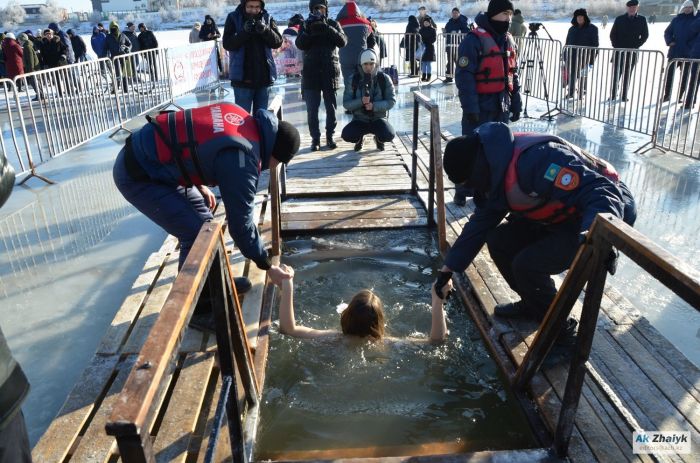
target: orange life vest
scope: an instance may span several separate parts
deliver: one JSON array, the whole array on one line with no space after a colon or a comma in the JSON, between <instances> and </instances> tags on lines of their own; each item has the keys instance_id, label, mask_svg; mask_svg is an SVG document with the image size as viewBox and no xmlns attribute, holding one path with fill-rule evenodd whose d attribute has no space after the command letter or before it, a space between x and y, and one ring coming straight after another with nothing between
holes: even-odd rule
<instances>
[{"instance_id":1,"label":"orange life vest","mask_svg":"<svg viewBox=\"0 0 700 463\"><path fill-rule=\"evenodd\" d=\"M611 164L575 146L556 136L527 133L514 133L515 140L512 158L507 169L504 183L507 201L510 209L519 215L533 221L551 224L563 222L573 216L579 215L579 211L573 206L568 207L560 201L546 197L532 196L522 190L518 182L517 163L522 153L532 146L551 141L565 145L573 151L586 166L604 176L615 183L619 183L619 175Z\"/></svg>"},{"instance_id":2,"label":"orange life vest","mask_svg":"<svg viewBox=\"0 0 700 463\"><path fill-rule=\"evenodd\" d=\"M203 157L209 159L222 149L228 148L249 150L259 150L261 141L256 120L246 110L234 104L221 103L175 112L165 112L148 121L155 125L155 132L159 135L155 137L157 158L163 164L175 164L180 172L180 184L184 186L203 185L215 185L213 178L206 178L202 166ZM216 149L207 149L207 144Z\"/></svg>"},{"instance_id":3,"label":"orange life vest","mask_svg":"<svg viewBox=\"0 0 700 463\"><path fill-rule=\"evenodd\" d=\"M479 27L472 31L480 40L482 53L480 57L479 67L475 75L477 93L484 94L500 93L507 88L511 93L514 89L513 82L513 76L517 69L517 65L516 48L511 35L507 32L506 39L506 48L505 52L502 51L490 33Z\"/></svg>"}]
</instances>

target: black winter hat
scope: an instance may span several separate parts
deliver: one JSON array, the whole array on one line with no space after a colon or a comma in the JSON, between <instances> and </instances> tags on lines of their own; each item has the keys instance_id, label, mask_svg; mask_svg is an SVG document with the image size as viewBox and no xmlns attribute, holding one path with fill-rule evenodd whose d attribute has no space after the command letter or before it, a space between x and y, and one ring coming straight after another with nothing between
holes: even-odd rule
<instances>
[{"instance_id":1,"label":"black winter hat","mask_svg":"<svg viewBox=\"0 0 700 463\"><path fill-rule=\"evenodd\" d=\"M324 6L327 10L328 8L328 1L326 0L310 0L309 3L309 9L312 13L315 6Z\"/></svg>"},{"instance_id":2,"label":"black winter hat","mask_svg":"<svg viewBox=\"0 0 700 463\"><path fill-rule=\"evenodd\" d=\"M276 137L274 145L272 149L272 156L280 162L287 163L292 159L299 149L300 143L300 138L298 130L290 123L286 121L280 121L278 125Z\"/></svg>"},{"instance_id":3,"label":"black winter hat","mask_svg":"<svg viewBox=\"0 0 700 463\"><path fill-rule=\"evenodd\" d=\"M577 23L577 17L580 16L584 16L586 23L590 23L590 20L587 14L587 10L584 8L580 8L574 11L571 23L574 25L578 24Z\"/></svg>"},{"instance_id":4,"label":"black winter hat","mask_svg":"<svg viewBox=\"0 0 700 463\"><path fill-rule=\"evenodd\" d=\"M509 0L490 0L487 10L487 16L489 19L498 14L507 10L513 11L514 9L513 3Z\"/></svg>"},{"instance_id":5,"label":"black winter hat","mask_svg":"<svg viewBox=\"0 0 700 463\"><path fill-rule=\"evenodd\" d=\"M447 143L443 158L443 167L449 178L454 184L461 184L470 178L477 158L480 142L478 135L472 134L473 135L455 137Z\"/></svg>"}]
</instances>

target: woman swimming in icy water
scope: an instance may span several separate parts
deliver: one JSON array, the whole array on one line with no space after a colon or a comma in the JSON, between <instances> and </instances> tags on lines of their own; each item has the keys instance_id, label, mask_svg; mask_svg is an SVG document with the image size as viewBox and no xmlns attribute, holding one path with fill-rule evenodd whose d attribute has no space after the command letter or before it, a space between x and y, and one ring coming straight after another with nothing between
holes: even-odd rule
<instances>
[{"instance_id":1,"label":"woman swimming in icy water","mask_svg":"<svg viewBox=\"0 0 700 463\"><path fill-rule=\"evenodd\" d=\"M370 290L364 289L356 294L341 314L341 326L343 335L379 340L385 337L385 321L382 302L380 298ZM281 268L290 273L292 277L281 282L280 327L281 333L300 338L318 338L339 336L341 332L334 330L323 330L297 325L295 319L293 297L293 284L294 270L288 266L282 264ZM430 342L438 342L444 340L448 333L445 319L444 306L446 299L441 299L435 291L434 285L432 285L432 318L430 336ZM448 295L452 285L449 281L444 293Z\"/></svg>"}]
</instances>

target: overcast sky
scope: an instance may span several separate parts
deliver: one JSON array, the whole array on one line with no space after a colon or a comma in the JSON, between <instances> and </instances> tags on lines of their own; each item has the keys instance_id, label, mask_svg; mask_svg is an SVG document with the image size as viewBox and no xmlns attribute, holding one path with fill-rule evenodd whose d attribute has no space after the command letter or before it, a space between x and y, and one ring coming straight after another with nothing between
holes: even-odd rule
<instances>
[{"instance_id":1,"label":"overcast sky","mask_svg":"<svg viewBox=\"0 0 700 463\"><path fill-rule=\"evenodd\" d=\"M83 11L92 12L92 5L90 0L58 0L58 4L63 7L70 11ZM41 3L45 2L41 0L18 0L18 3L22 4ZM6 7L10 0L0 0L0 8Z\"/></svg>"}]
</instances>

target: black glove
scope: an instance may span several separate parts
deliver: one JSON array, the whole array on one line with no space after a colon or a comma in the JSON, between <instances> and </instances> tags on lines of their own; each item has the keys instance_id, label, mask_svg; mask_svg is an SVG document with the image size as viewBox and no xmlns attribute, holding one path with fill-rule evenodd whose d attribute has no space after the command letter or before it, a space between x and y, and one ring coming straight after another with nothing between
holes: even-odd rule
<instances>
[{"instance_id":1,"label":"black glove","mask_svg":"<svg viewBox=\"0 0 700 463\"><path fill-rule=\"evenodd\" d=\"M246 20L243 27L244 31L251 34L255 32L256 20L254 19L250 19Z\"/></svg>"},{"instance_id":2,"label":"black glove","mask_svg":"<svg viewBox=\"0 0 700 463\"><path fill-rule=\"evenodd\" d=\"M446 272L440 271L437 279L434 285L435 291L438 296L442 299L446 299L450 294L443 294L443 289L445 285L449 282L452 276L453 272Z\"/></svg>"},{"instance_id":3,"label":"black glove","mask_svg":"<svg viewBox=\"0 0 700 463\"><path fill-rule=\"evenodd\" d=\"M520 118L520 112L514 112L510 118L511 123L512 122L515 122L519 120Z\"/></svg>"},{"instance_id":4,"label":"black glove","mask_svg":"<svg viewBox=\"0 0 700 463\"><path fill-rule=\"evenodd\" d=\"M614 247L610 252L606 260L605 265L607 270L611 275L615 275L617 269L617 265L619 253Z\"/></svg>"},{"instance_id":5,"label":"black glove","mask_svg":"<svg viewBox=\"0 0 700 463\"><path fill-rule=\"evenodd\" d=\"M259 34L259 35L263 34L268 30L268 26L263 21L257 20L254 26L254 33Z\"/></svg>"},{"instance_id":6,"label":"black glove","mask_svg":"<svg viewBox=\"0 0 700 463\"><path fill-rule=\"evenodd\" d=\"M467 113L466 116L467 120L471 123L477 124L480 120L479 115L478 113Z\"/></svg>"}]
</instances>

